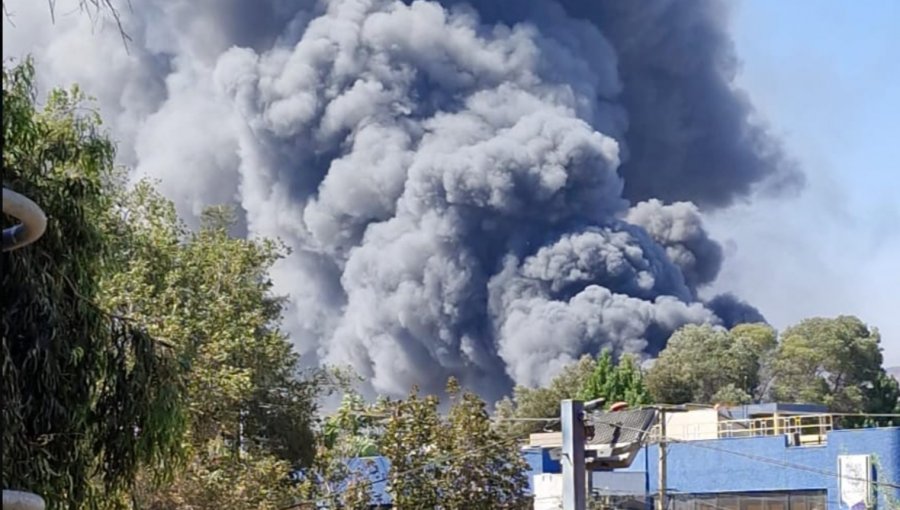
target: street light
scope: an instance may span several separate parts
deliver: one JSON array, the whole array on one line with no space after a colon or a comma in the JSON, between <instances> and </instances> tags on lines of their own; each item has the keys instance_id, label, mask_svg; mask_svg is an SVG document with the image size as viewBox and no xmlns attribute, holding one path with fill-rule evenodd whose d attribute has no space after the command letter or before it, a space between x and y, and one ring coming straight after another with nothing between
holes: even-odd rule
<instances>
[{"instance_id":1,"label":"street light","mask_svg":"<svg viewBox=\"0 0 900 510\"><path fill-rule=\"evenodd\" d=\"M42 236L46 227L46 217L43 211L33 201L22 195L4 187L2 197L3 201L2 210L4 214L11 216L22 222L8 228L3 229L2 244L2 251L9 251L21 248L32 243Z\"/></svg>"},{"instance_id":2,"label":"street light","mask_svg":"<svg viewBox=\"0 0 900 510\"><path fill-rule=\"evenodd\" d=\"M46 216L39 206L25 196L4 187L2 197L3 201L2 208L3 213L13 217L21 222L11 227L3 229L2 238L2 251L6 252L21 248L34 242L42 236L46 228ZM2 494L2 506L4 510L45 510L45 501L38 495L28 492L3 489Z\"/></svg>"}]
</instances>

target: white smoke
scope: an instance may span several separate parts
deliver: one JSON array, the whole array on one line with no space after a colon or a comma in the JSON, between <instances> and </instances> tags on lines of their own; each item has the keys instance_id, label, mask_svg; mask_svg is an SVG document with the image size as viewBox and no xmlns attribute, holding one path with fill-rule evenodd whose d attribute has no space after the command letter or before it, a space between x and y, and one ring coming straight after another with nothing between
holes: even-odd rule
<instances>
[{"instance_id":1,"label":"white smoke","mask_svg":"<svg viewBox=\"0 0 900 510\"><path fill-rule=\"evenodd\" d=\"M705 232L697 206L684 202L667 205L653 198L629 208L626 189L653 189L646 166L623 172L623 160L647 163L649 156L625 142L643 134L629 127L628 83L647 73L620 74L620 55L635 59L633 43L620 51L589 16L576 18L570 2L535 1L503 18L482 5L443 5L431 1L337 0L328 2L236 1L137 2L120 12L131 39L127 53L109 19L90 29L86 16L67 16L50 25L45 9L25 0L7 3L18 25L4 32L4 56L34 54L42 83L64 84L75 80L97 97L136 176L155 176L183 213L195 217L205 205L227 201L239 203L247 235L280 237L294 249L272 272L279 291L291 296L285 323L306 362L352 364L378 393L404 394L413 383L436 392L451 374L490 397L500 396L513 383L539 385L580 354L610 347L617 352L657 352L670 331L688 322L729 323L733 317L751 317L753 310L728 297L709 307L697 301L697 288L714 280L721 264L721 249ZM777 168L762 156L755 170L734 178L714 204L726 203ZM697 139L669 131L663 144L674 152L699 151ZM736 159L749 160L752 149L736 140L748 131L745 109L727 118L742 127L734 140ZM620 7L623 23L637 24L630 9ZM686 173L703 171L679 161Z\"/></svg>"}]
</instances>

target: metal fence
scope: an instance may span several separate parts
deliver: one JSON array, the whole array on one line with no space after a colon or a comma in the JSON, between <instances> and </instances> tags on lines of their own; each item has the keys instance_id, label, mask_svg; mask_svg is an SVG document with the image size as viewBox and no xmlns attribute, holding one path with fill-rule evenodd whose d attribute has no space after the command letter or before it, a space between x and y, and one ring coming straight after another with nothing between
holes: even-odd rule
<instances>
[{"instance_id":1,"label":"metal fence","mask_svg":"<svg viewBox=\"0 0 900 510\"><path fill-rule=\"evenodd\" d=\"M718 422L718 437L723 438L785 435L789 437L792 444L797 446L810 445L820 445L826 442L828 432L834 429L833 416L828 414L818 414L814 415L803 415L780 417L767 417L736 420L723 420Z\"/></svg>"}]
</instances>

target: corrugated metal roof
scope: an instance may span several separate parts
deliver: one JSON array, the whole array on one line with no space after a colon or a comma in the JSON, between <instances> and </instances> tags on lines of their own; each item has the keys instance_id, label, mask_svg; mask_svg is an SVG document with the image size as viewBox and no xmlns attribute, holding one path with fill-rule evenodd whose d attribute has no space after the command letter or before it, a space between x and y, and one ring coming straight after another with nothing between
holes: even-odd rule
<instances>
[{"instance_id":1,"label":"corrugated metal roof","mask_svg":"<svg viewBox=\"0 0 900 510\"><path fill-rule=\"evenodd\" d=\"M657 411L653 409L637 409L632 410L613 412L602 412L590 414L586 420L586 425L594 425L594 437L588 440L588 444L619 444L636 442L640 443L649 429L653 426Z\"/></svg>"}]
</instances>

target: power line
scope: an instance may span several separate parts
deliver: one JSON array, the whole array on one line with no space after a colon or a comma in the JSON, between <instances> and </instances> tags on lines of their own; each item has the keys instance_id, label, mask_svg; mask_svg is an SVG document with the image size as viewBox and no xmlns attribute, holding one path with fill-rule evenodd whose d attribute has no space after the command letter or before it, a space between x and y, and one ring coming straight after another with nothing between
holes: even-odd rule
<instances>
[{"instance_id":1,"label":"power line","mask_svg":"<svg viewBox=\"0 0 900 510\"><path fill-rule=\"evenodd\" d=\"M730 450L693 441L687 441L667 436L659 439L678 444L683 444L747 458L753 460L786 468L805 471L837 478L843 478L855 481L869 482L877 486L884 486L900 490L900 485L894 482L871 480L855 477L842 477L837 473L801 464L796 464L768 457ZM446 454L425 465L399 472L394 476L404 476L434 468L454 458L466 457L491 447L512 442L530 433L526 432L484 445L456 454ZM281 508L280 510L295 510L305 505L316 504L322 501L331 501L340 496L337 492L326 497L315 500L306 500L297 502ZM500 421L525 422L536 422L551 423L560 421L559 417L540 418L536 417L510 417L497 420ZM900 414L879 413L827 413L833 415L895 417L900 418ZM388 481L387 474L382 477L361 482L363 488ZM647 431L617 423L598 423L603 425L641 432Z\"/></svg>"},{"instance_id":2,"label":"power line","mask_svg":"<svg viewBox=\"0 0 900 510\"><path fill-rule=\"evenodd\" d=\"M749 459L782 467L805 471L841 479L839 478L844 478L850 480L864 482L869 482L877 486L884 486L897 489L900 489L900 484L894 482L871 480L867 480L863 478L842 476L835 472L821 469L801 464L796 464L768 457L745 453L705 444L699 441L688 441L665 436L659 439L678 444L684 444L690 446L712 450L747 458ZM606 425L634 431L642 431L642 429L631 427L616 423L598 423L601 425Z\"/></svg>"},{"instance_id":3,"label":"power line","mask_svg":"<svg viewBox=\"0 0 900 510\"><path fill-rule=\"evenodd\" d=\"M837 478L844 478L856 481L868 481L876 485L881 485L892 488L900 489L900 484L893 482L870 480L854 477L842 477L837 473L801 464L796 464L768 457L730 450L701 443L697 441L687 441L667 436L659 439L678 444L682 444L726 453L782 467L805 471ZM542 418L526 417L524 418L511 418L506 421L545 422L556 422L560 418ZM888 413L841 413L845 415L896 417L900 418L900 414ZM594 425L606 425L632 431L647 432L642 429L631 427L618 423L609 423L601 422ZM831 414L842 414L840 413L827 413Z\"/></svg>"},{"instance_id":4,"label":"power line","mask_svg":"<svg viewBox=\"0 0 900 510\"><path fill-rule=\"evenodd\" d=\"M821 415L838 416L869 417L877 417L900 418L900 413L843 413L831 412L805 413L801 412L794 415L801 417L817 416ZM533 417L494 417L493 421L532 422L543 422L547 423L560 421L560 417L545 417L541 418ZM707 406L711 408L712 406Z\"/></svg>"},{"instance_id":5,"label":"power line","mask_svg":"<svg viewBox=\"0 0 900 510\"><path fill-rule=\"evenodd\" d=\"M743 457L761 462L788 468L805 471L832 477L837 478L844 478L850 480L862 482L869 482L877 486L884 486L897 489L900 489L900 484L894 482L871 480L867 480L863 478L855 477L842 476L835 472L821 469L801 464L796 464L767 457L719 448L697 442L687 441L674 441L674 442L721 452Z\"/></svg>"}]
</instances>

